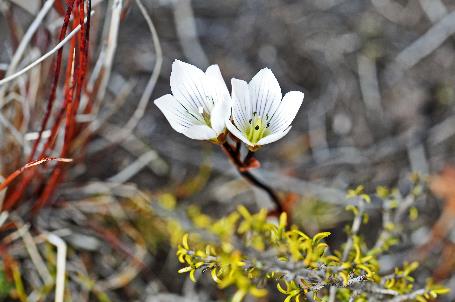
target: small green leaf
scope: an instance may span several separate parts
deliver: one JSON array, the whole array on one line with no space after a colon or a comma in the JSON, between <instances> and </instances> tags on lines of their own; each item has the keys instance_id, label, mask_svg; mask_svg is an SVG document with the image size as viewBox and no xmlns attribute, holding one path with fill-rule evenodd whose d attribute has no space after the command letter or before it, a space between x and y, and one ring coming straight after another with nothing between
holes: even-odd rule
<instances>
[{"instance_id":1,"label":"small green leaf","mask_svg":"<svg viewBox=\"0 0 455 302\"><path fill-rule=\"evenodd\" d=\"M316 234L313 238L312 242L314 243L312 244L316 244L318 243L323 239L327 237L332 233L329 232L323 232Z\"/></svg>"},{"instance_id":2,"label":"small green leaf","mask_svg":"<svg viewBox=\"0 0 455 302\"><path fill-rule=\"evenodd\" d=\"M196 282L195 273L196 271L195 270L191 270L189 275L190 279L194 282Z\"/></svg>"},{"instance_id":3,"label":"small green leaf","mask_svg":"<svg viewBox=\"0 0 455 302\"><path fill-rule=\"evenodd\" d=\"M183 268L179 270L178 269L178 273L185 273L190 271L194 268L190 266L188 266Z\"/></svg>"},{"instance_id":4,"label":"small green leaf","mask_svg":"<svg viewBox=\"0 0 455 302\"><path fill-rule=\"evenodd\" d=\"M187 233L183 235L182 241L183 247L187 250L191 249L189 247L188 240L189 234Z\"/></svg>"}]
</instances>

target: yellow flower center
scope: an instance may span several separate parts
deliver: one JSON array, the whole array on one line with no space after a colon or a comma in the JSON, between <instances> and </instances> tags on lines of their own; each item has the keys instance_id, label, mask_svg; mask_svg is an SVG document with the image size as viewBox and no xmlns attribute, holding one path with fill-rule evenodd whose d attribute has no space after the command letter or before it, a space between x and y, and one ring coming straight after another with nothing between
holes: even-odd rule
<instances>
[{"instance_id":1,"label":"yellow flower center","mask_svg":"<svg viewBox=\"0 0 455 302\"><path fill-rule=\"evenodd\" d=\"M206 110L205 112L202 106L198 108L198 110L202 117L204 121L207 126L211 127L211 120L210 115Z\"/></svg>"},{"instance_id":2,"label":"yellow flower center","mask_svg":"<svg viewBox=\"0 0 455 302\"><path fill-rule=\"evenodd\" d=\"M268 129L269 123L263 120L260 116L255 116L257 115L253 114L253 118L249 120L249 125L244 131L245 136L246 136L251 143L255 144L261 139L270 134L270 130Z\"/></svg>"}]
</instances>

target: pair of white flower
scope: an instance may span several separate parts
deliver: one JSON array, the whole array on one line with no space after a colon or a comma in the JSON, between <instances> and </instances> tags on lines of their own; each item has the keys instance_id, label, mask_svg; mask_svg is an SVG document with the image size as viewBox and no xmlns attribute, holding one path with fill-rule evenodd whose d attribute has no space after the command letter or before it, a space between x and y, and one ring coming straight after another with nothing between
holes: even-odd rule
<instances>
[{"instance_id":1,"label":"pair of white flower","mask_svg":"<svg viewBox=\"0 0 455 302\"><path fill-rule=\"evenodd\" d=\"M192 139L207 140L223 144L228 130L233 135L248 145L250 150L255 150L261 146L278 140L286 135L291 128L291 124L295 117L303 101L304 96L303 92L293 91L289 92L283 97L278 82L270 69L266 68L259 71L249 83L242 80L232 79L232 98L229 92L219 69L218 65L211 65L205 73L193 65L177 60L173 62L170 83L172 94L168 94L159 98L154 102L163 113L174 130Z\"/></svg>"}]
</instances>

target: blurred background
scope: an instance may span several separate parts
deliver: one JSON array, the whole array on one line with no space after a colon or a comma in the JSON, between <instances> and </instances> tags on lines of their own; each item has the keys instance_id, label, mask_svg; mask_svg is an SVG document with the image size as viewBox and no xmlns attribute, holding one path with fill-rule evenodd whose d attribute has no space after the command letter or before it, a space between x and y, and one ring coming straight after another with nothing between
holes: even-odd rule
<instances>
[{"instance_id":1,"label":"blurred background","mask_svg":"<svg viewBox=\"0 0 455 302\"><path fill-rule=\"evenodd\" d=\"M157 214L141 214L129 193L139 189L152 199L170 200L183 208L197 205L209 216L222 217L242 203L251 209L274 208L267 196L241 179L222 151L214 144L191 140L173 130L152 100L170 92L169 78L173 60L178 59L203 68L218 63L229 88L232 77L249 81L260 68L270 67L278 80L283 92L298 90L305 92L305 100L289 134L281 140L257 151L257 159L263 164L254 174L275 188L292 205L293 221L311 233L327 229L341 235L334 243L345 241L342 228L351 218L345 211L347 189L361 185L370 193L378 186L390 186L406 192L410 174L416 172L429 179L426 194L419 204L420 217L411 226L403 247L383 259L385 267L410 258L422 261L421 280L431 276L451 288L455 288L455 230L454 152L455 148L455 2L448 0L306 0L296 1L274 0L143 0L156 34L134 1L93 1L86 91L82 93L81 105L92 97L95 111L79 110L75 119L82 125L74 139L85 138L73 145L67 155L75 160L59 180L60 185L45 199L38 215L31 215L31 209L46 187L48 170L39 166L41 178L30 182L17 202L7 201L20 186L20 176L0 197L7 204L9 227L0 229L1 249L7 249L11 261L20 265L28 293L43 285L34 269L36 263L28 239L41 245L43 232L59 231L69 248L68 269L78 274L80 280L70 284L75 288L86 288L72 297L74 301L91 301L93 296L119 301L226 301L213 284L203 280L195 285L178 273L175 250L167 240L167 226ZM56 53L37 67L0 87L0 173L5 178L26 163L45 114ZM57 0L49 6L12 70L11 63L29 29L48 1L2 0L0 6L0 80L36 60L57 44L66 4ZM63 122L55 135L55 146L47 154L58 158L61 147L65 145ZM376 236L382 216L373 210L367 235ZM60 79L55 106L62 105L65 87ZM63 68L67 68L67 46L63 55ZM95 294L81 284L92 283ZM44 258L49 257L49 251L40 251ZM444 299L454 301L454 292ZM282 301L272 295L269 301Z\"/></svg>"}]
</instances>

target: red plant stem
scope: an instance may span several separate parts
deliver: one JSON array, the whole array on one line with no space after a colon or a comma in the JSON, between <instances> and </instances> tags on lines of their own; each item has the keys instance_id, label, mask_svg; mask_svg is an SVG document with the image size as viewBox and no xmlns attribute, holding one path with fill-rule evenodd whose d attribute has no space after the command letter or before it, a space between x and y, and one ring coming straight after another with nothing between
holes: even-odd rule
<instances>
[{"instance_id":1,"label":"red plant stem","mask_svg":"<svg viewBox=\"0 0 455 302\"><path fill-rule=\"evenodd\" d=\"M33 146L29 158L29 162L33 160L39 144L41 142L42 134L46 127L52 111L53 106L56 96L56 92L58 84L60 73L62 58L63 48L60 48L57 53L57 57L55 63L54 76L51 88L51 92L49 97L46 111L45 116L42 122L38 137ZM11 209L18 201L27 187L34 177L34 173L28 173L21 181L10 196L8 194L3 208ZM75 0L67 0L68 5L64 20L60 33L59 37L59 41L62 41L65 37L69 22L74 6ZM53 139L52 134L48 141L52 143ZM43 152L39 158L43 158L45 153ZM53 128L57 127L55 124Z\"/></svg>"},{"instance_id":2,"label":"red plant stem","mask_svg":"<svg viewBox=\"0 0 455 302\"><path fill-rule=\"evenodd\" d=\"M66 15L65 14L65 10L63 6L61 1L59 0L54 2L54 9L62 16Z\"/></svg>"},{"instance_id":3,"label":"red plant stem","mask_svg":"<svg viewBox=\"0 0 455 302\"><path fill-rule=\"evenodd\" d=\"M51 133L41 152L40 157L44 156L48 149L52 148L55 142L57 136L58 130L65 112L68 106L72 99L74 87L76 76L73 69L73 65L75 67L72 63L76 61L74 50L76 46L76 36L71 41L67 65L65 84L65 90L64 94L65 98L60 110L57 115L56 120L51 130ZM77 27L76 23L73 24L73 29Z\"/></svg>"},{"instance_id":4,"label":"red plant stem","mask_svg":"<svg viewBox=\"0 0 455 302\"><path fill-rule=\"evenodd\" d=\"M71 110L71 117L70 124L68 130L68 144L72 139L76 131L76 115L80 103L81 95L83 89L85 85L85 77L87 73L88 53L88 41L89 35L90 11L87 12L87 23L85 26L84 17L85 16L84 9L84 0L78 1L79 6L79 10L78 14L79 18L79 22L81 26L81 30L78 36L79 38L79 48L80 60L79 64L77 84L76 95ZM67 152L69 145L65 143L64 151ZM89 9L91 4L89 2Z\"/></svg>"},{"instance_id":5,"label":"red plant stem","mask_svg":"<svg viewBox=\"0 0 455 302\"><path fill-rule=\"evenodd\" d=\"M61 109L58 116L53 128L52 131L57 130L60 124L66 109L66 127L64 128L68 129L70 118L74 88L74 84L77 78L77 73L73 72L72 64L74 59L74 71L78 70L77 69L77 62L76 58L73 58L72 54L75 47L75 39L72 47L70 49L70 59L68 63L67 77L65 83L65 99L64 104ZM51 196L62 177L63 173L62 167L56 166L47 182L47 183L35 204L33 205L32 209L33 213L36 213L44 206ZM67 154L66 147L69 143L67 136L69 132L66 130L63 148L59 156L66 156L63 154ZM44 153L48 147L47 143L43 151ZM48 140L48 143L54 143L55 139L51 141Z\"/></svg>"},{"instance_id":6,"label":"red plant stem","mask_svg":"<svg viewBox=\"0 0 455 302\"><path fill-rule=\"evenodd\" d=\"M235 150L237 154L241 154L240 153L242 142L239 140L237 140L236 143L236 148Z\"/></svg>"},{"instance_id":7,"label":"red plant stem","mask_svg":"<svg viewBox=\"0 0 455 302\"><path fill-rule=\"evenodd\" d=\"M44 189L39 198L33 206L31 211L35 214L45 205L51 196L61 178L63 170L61 166L57 166L54 170Z\"/></svg>"},{"instance_id":8,"label":"red plant stem","mask_svg":"<svg viewBox=\"0 0 455 302\"><path fill-rule=\"evenodd\" d=\"M71 129L73 124L75 124L75 116L74 112L76 112L78 108L74 109L75 102L79 96L81 95L77 93L80 91L79 83L81 70L81 65L83 65L83 55L80 49L81 37L83 34L84 29L84 25L82 22L81 27L81 31L77 34L76 39L79 44L79 49L76 44L72 50L75 51L78 49L78 59L75 58L74 65L73 76L70 80L69 86L71 86L69 93L66 98L67 103L65 107L66 107L66 118L65 129L64 142L63 147L61 151L61 155L67 154L69 146L72 136ZM80 1L76 2L76 8L74 11L74 26L76 26L76 22L80 22L79 18L80 14L78 5ZM73 93L75 89L75 96L73 100Z\"/></svg>"},{"instance_id":9,"label":"red plant stem","mask_svg":"<svg viewBox=\"0 0 455 302\"><path fill-rule=\"evenodd\" d=\"M254 156L254 152L253 152L249 150L246 156L243 161L244 163L248 163Z\"/></svg>"},{"instance_id":10,"label":"red plant stem","mask_svg":"<svg viewBox=\"0 0 455 302\"><path fill-rule=\"evenodd\" d=\"M90 29L91 21L90 23L91 17L91 0L87 0L87 21L86 25L85 38L86 43L85 54L86 60L88 63L89 59L89 49L90 33ZM83 112L86 114L92 111L93 103L93 95L90 93L86 92L88 96L88 101L85 108ZM86 88L84 82L84 89Z\"/></svg>"},{"instance_id":11,"label":"red plant stem","mask_svg":"<svg viewBox=\"0 0 455 302\"><path fill-rule=\"evenodd\" d=\"M238 173L253 185L265 191L269 196L275 205L276 211L280 213L284 212L281 202L278 196L274 190L269 186L259 180L253 175L248 171L243 169L244 165L239 156L239 152L236 152L228 142L224 142L221 146L225 152L234 164L237 169Z\"/></svg>"},{"instance_id":12,"label":"red plant stem","mask_svg":"<svg viewBox=\"0 0 455 302\"><path fill-rule=\"evenodd\" d=\"M87 14L85 14L84 0L67 0L67 8L63 24L60 31L59 42L65 37L68 28L71 15L74 14L74 27L81 24L81 30L78 34L71 42L70 51L66 73L65 86L64 101L60 110L57 114L55 121L52 126L51 134L49 138L46 142L38 157L40 159L45 158L48 150L53 149L60 124L66 110L66 116L64 144L59 157L67 157L74 137L76 132L76 116L85 82L88 66L88 49L90 22L91 0L87 1ZM38 137L33 146L29 162L34 158L38 147L42 139L42 133L46 128L53 110L61 70L63 49L62 47L57 53L55 64L53 80L45 114L41 124ZM34 212L44 206L51 196L63 176L64 168L58 164L55 168L47 182L44 186L44 189L33 208ZM35 170L31 173L27 173L12 194L8 195L5 202L4 208L12 208L21 197L26 188L36 175ZM87 22L84 22L85 15L87 15ZM72 55L74 50L76 50L76 56ZM74 61L75 67L73 72L72 67Z\"/></svg>"},{"instance_id":13,"label":"red plant stem","mask_svg":"<svg viewBox=\"0 0 455 302\"><path fill-rule=\"evenodd\" d=\"M91 0L88 0L87 3L87 19L85 35L86 47L86 54L88 57L88 44L90 40L90 34L91 16Z\"/></svg>"},{"instance_id":14,"label":"red plant stem","mask_svg":"<svg viewBox=\"0 0 455 302\"><path fill-rule=\"evenodd\" d=\"M45 163L49 161L67 162L71 162L72 160L71 159L63 158L43 158L45 159L36 160L28 163L8 176L4 182L0 184L0 191L4 190L12 181L26 170L31 168Z\"/></svg>"},{"instance_id":15,"label":"red plant stem","mask_svg":"<svg viewBox=\"0 0 455 302\"><path fill-rule=\"evenodd\" d=\"M46 127L51 114L56 95L60 74L61 65L62 59L63 48L60 48L57 53L57 56L55 64L54 76L51 88L51 92L49 97L45 115L42 121L41 127L38 136L38 138L33 145L29 160L32 160L35 154L42 137L42 134ZM59 37L59 41L62 41L65 37L71 15L74 5L75 0L68 0L68 7L65 15L64 22L61 29Z\"/></svg>"},{"instance_id":16,"label":"red plant stem","mask_svg":"<svg viewBox=\"0 0 455 302\"><path fill-rule=\"evenodd\" d=\"M88 40L89 36L87 32L89 29L89 24L90 20L88 16L87 23L84 22L85 13L84 2L83 0L78 0L76 3L76 8L74 11L74 21L78 20L82 30L77 35L79 45L78 60L75 60L74 77L69 84L71 86L66 97L66 118L64 144L60 154L60 156L65 157L69 152L71 143L76 133L76 117L78 110L83 89L85 85L85 77L87 73L88 57ZM36 212L43 207L50 198L55 190L64 173L63 167L57 166L53 172L48 182L33 208L33 212ZM73 97L73 89L76 88L74 100ZM90 8L91 4L89 3L88 7Z\"/></svg>"}]
</instances>

